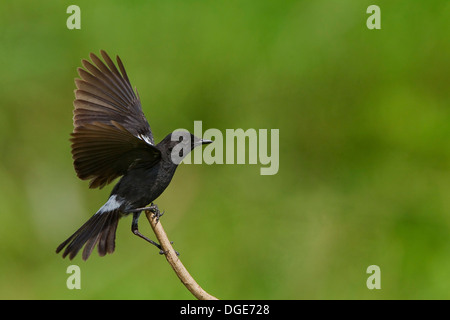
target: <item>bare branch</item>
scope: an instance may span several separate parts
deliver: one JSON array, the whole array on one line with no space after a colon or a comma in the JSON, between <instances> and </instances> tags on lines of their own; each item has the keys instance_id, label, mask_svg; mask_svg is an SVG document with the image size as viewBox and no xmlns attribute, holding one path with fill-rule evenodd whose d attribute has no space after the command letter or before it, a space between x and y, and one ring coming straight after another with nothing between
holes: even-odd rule
<instances>
[{"instance_id":1,"label":"bare branch","mask_svg":"<svg viewBox=\"0 0 450 320\"><path fill-rule=\"evenodd\" d=\"M173 269L181 281L186 287L197 299L202 300L217 300L219 299L211 295L201 288L198 284L190 274L181 262L171 244L160 222L154 217L153 213L149 211L145 211L148 220L165 254L166 259Z\"/></svg>"}]
</instances>

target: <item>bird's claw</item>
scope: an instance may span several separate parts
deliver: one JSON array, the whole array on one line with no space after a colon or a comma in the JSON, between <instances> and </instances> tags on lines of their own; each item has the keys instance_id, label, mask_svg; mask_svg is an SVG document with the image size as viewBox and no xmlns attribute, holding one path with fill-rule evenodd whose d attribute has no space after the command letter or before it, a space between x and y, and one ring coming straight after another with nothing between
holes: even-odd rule
<instances>
[{"instance_id":1,"label":"bird's claw","mask_svg":"<svg viewBox=\"0 0 450 320\"><path fill-rule=\"evenodd\" d=\"M159 222L160 217L165 213L165 210L163 210L163 212L160 211L157 205L150 204L152 205L149 207L149 211L153 213L153 218L155 218L157 223L158 222Z\"/></svg>"},{"instance_id":2,"label":"bird's claw","mask_svg":"<svg viewBox=\"0 0 450 320\"><path fill-rule=\"evenodd\" d=\"M170 250L165 251L161 249L159 252L160 255L164 255L162 254L166 255L169 251ZM178 257L180 254L178 251L174 250L174 251ZM173 241L169 242L172 244L173 244Z\"/></svg>"}]
</instances>

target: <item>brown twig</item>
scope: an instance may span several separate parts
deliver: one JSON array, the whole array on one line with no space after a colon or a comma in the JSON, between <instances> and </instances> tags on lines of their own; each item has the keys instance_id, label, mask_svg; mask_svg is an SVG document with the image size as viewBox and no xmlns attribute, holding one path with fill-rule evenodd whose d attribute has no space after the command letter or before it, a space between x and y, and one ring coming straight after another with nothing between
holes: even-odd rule
<instances>
[{"instance_id":1,"label":"brown twig","mask_svg":"<svg viewBox=\"0 0 450 320\"><path fill-rule=\"evenodd\" d=\"M186 287L197 299L202 300L218 300L217 298L211 295L201 288L198 284L190 274L181 262L171 244L161 224L155 217L153 213L149 211L145 211L148 220L161 246L165 256L168 262L171 266L181 281Z\"/></svg>"}]
</instances>

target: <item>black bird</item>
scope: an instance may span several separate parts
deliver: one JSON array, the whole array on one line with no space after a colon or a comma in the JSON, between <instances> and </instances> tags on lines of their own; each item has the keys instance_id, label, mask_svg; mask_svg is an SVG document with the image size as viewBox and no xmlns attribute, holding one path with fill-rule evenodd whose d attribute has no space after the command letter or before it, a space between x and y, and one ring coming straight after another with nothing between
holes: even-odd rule
<instances>
[{"instance_id":1,"label":"black bird","mask_svg":"<svg viewBox=\"0 0 450 320\"><path fill-rule=\"evenodd\" d=\"M138 93L133 90L122 62L117 55L117 62L120 72L106 52L102 50L101 54L105 63L93 53L89 54L93 64L86 60L81 61L86 70L77 68L81 79L75 79L76 87L74 105L74 129L70 139L75 170L79 178L85 180L90 179L89 188L102 188L118 177L123 176L113 189L107 202L83 225L71 236L57 247L57 253L66 248L61 256L73 259L84 245L82 256L83 260L88 259L96 245L100 256L113 252L115 248L115 236L119 218L133 213L132 228L133 233L160 248L158 244L141 234L138 229L138 220L142 210L149 210L155 213L158 218L161 214L153 201L159 197L169 184L180 162L194 147L213 142L198 138L191 134L182 132L170 133L160 143L155 144L150 127L143 113Z\"/></svg>"}]
</instances>

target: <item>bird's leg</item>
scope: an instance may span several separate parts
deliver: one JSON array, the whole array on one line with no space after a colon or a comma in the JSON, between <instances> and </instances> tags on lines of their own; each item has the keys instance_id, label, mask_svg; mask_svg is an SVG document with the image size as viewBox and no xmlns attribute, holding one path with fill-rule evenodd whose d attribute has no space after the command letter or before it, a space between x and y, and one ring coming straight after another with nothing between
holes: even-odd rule
<instances>
[{"instance_id":1,"label":"bird's leg","mask_svg":"<svg viewBox=\"0 0 450 320\"><path fill-rule=\"evenodd\" d=\"M148 238L139 232L138 227L138 220L142 210L141 211L135 212L133 214L132 226L131 229L133 233L143 239L157 247L159 250L160 248L160 254L164 254L164 252L159 244L152 240Z\"/></svg>"},{"instance_id":2,"label":"bird's leg","mask_svg":"<svg viewBox=\"0 0 450 320\"><path fill-rule=\"evenodd\" d=\"M138 221L139 217L142 212L143 211L147 210L152 212L156 218L158 223L160 217L164 214L164 211L161 213L157 205L152 204L148 207L132 209L125 211L127 213L133 213L132 228L131 228L133 233L138 236L152 244L156 246L160 250L159 254L164 254L166 253L159 244L148 238L139 232L138 227ZM179 252L175 251L176 255L179 256ZM173 241L171 241L171 244L173 244Z\"/></svg>"},{"instance_id":3,"label":"bird's leg","mask_svg":"<svg viewBox=\"0 0 450 320\"><path fill-rule=\"evenodd\" d=\"M149 207L145 207L132 209L125 211L128 213L139 213L143 211L149 211L153 213L155 218L156 218L156 221L159 222L159 218L163 215L165 211L161 212L156 204L150 203L152 204Z\"/></svg>"}]
</instances>

